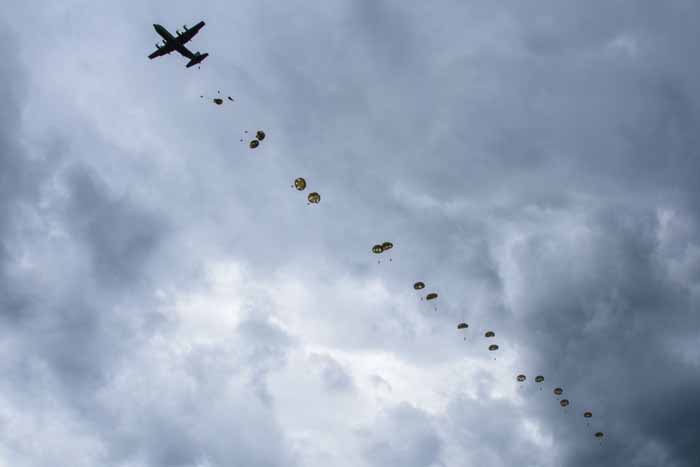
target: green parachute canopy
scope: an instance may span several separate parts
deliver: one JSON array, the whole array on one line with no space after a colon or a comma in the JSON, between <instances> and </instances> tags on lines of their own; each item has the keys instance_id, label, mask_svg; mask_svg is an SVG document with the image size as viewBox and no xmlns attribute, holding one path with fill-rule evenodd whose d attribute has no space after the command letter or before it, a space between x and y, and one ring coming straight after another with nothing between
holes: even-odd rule
<instances>
[{"instance_id":1,"label":"green parachute canopy","mask_svg":"<svg viewBox=\"0 0 700 467\"><path fill-rule=\"evenodd\" d=\"M294 183L294 187L299 191L303 191L306 187L306 182L304 178L298 177L300 178L295 179Z\"/></svg>"}]
</instances>

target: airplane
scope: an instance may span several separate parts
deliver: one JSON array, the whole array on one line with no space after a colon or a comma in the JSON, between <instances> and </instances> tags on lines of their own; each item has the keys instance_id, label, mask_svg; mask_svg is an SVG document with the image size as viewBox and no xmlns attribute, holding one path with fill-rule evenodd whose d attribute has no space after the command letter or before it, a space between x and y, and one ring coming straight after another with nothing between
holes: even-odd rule
<instances>
[{"instance_id":1,"label":"airplane","mask_svg":"<svg viewBox=\"0 0 700 467\"><path fill-rule=\"evenodd\" d=\"M205 25L205 21L201 21L189 29L184 24L183 27L185 32L181 34L180 30L176 30L177 37L172 36L164 27L158 24L153 25L156 31L163 39L163 45L155 44L157 50L148 56L149 60L165 55L169 54L174 51L178 52L182 55L190 59L186 66L188 68L200 63L210 54L197 52L193 54L190 50L186 48L184 44L190 41L199 31Z\"/></svg>"}]
</instances>

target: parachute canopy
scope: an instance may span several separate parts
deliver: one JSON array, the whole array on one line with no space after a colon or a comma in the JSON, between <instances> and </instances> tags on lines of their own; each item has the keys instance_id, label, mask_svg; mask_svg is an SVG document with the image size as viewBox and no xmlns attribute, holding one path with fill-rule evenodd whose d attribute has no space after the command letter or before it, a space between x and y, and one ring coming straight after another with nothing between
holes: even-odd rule
<instances>
[{"instance_id":1,"label":"parachute canopy","mask_svg":"<svg viewBox=\"0 0 700 467\"><path fill-rule=\"evenodd\" d=\"M536 375L535 382L540 383L542 383L544 381L544 377L540 375L538 375L537 377Z\"/></svg>"},{"instance_id":2,"label":"parachute canopy","mask_svg":"<svg viewBox=\"0 0 700 467\"><path fill-rule=\"evenodd\" d=\"M553 390L553 393L558 396L562 394L563 393L563 389L559 387L558 387Z\"/></svg>"},{"instance_id":3,"label":"parachute canopy","mask_svg":"<svg viewBox=\"0 0 700 467\"><path fill-rule=\"evenodd\" d=\"M493 351L498 350L499 346L495 344L493 344L489 346L489 351Z\"/></svg>"},{"instance_id":4,"label":"parachute canopy","mask_svg":"<svg viewBox=\"0 0 700 467\"><path fill-rule=\"evenodd\" d=\"M389 250L392 248L393 248L393 243L389 242L384 242L381 246L384 251Z\"/></svg>"},{"instance_id":5,"label":"parachute canopy","mask_svg":"<svg viewBox=\"0 0 700 467\"><path fill-rule=\"evenodd\" d=\"M320 194L316 192L313 192L309 194L307 198L309 202L310 203L314 204L318 204L319 203L321 199Z\"/></svg>"},{"instance_id":6,"label":"parachute canopy","mask_svg":"<svg viewBox=\"0 0 700 467\"><path fill-rule=\"evenodd\" d=\"M517 376L517 381L520 382L524 382L526 380L526 376L527 375L521 374Z\"/></svg>"},{"instance_id":7,"label":"parachute canopy","mask_svg":"<svg viewBox=\"0 0 700 467\"><path fill-rule=\"evenodd\" d=\"M382 245L377 244L372 247L372 252L376 254L379 254L383 252L383 250Z\"/></svg>"},{"instance_id":8,"label":"parachute canopy","mask_svg":"<svg viewBox=\"0 0 700 467\"><path fill-rule=\"evenodd\" d=\"M562 399L560 402L561 407L567 407L569 405L569 401L566 399Z\"/></svg>"},{"instance_id":9,"label":"parachute canopy","mask_svg":"<svg viewBox=\"0 0 700 467\"><path fill-rule=\"evenodd\" d=\"M306 183L305 179L300 177L294 180L294 187L299 191L303 191L306 187Z\"/></svg>"},{"instance_id":10,"label":"parachute canopy","mask_svg":"<svg viewBox=\"0 0 700 467\"><path fill-rule=\"evenodd\" d=\"M261 130L258 130L256 133L256 139L260 141L264 140L266 135L265 136L265 132Z\"/></svg>"},{"instance_id":11,"label":"parachute canopy","mask_svg":"<svg viewBox=\"0 0 700 467\"><path fill-rule=\"evenodd\" d=\"M586 413L585 411L583 415L584 417L585 418L590 418L592 417L592 413L590 411L586 411Z\"/></svg>"},{"instance_id":12,"label":"parachute canopy","mask_svg":"<svg viewBox=\"0 0 700 467\"><path fill-rule=\"evenodd\" d=\"M413 286L415 290L420 290L424 288L425 286L425 284L424 283L419 281L419 282L414 283L414 285Z\"/></svg>"},{"instance_id":13,"label":"parachute canopy","mask_svg":"<svg viewBox=\"0 0 700 467\"><path fill-rule=\"evenodd\" d=\"M426 300L432 300L437 298L438 296L438 294L433 292L428 294L427 293Z\"/></svg>"},{"instance_id":14,"label":"parachute canopy","mask_svg":"<svg viewBox=\"0 0 700 467\"><path fill-rule=\"evenodd\" d=\"M460 323L457 325L457 329L464 329L468 328L468 324L466 323Z\"/></svg>"},{"instance_id":15,"label":"parachute canopy","mask_svg":"<svg viewBox=\"0 0 700 467\"><path fill-rule=\"evenodd\" d=\"M495 333L492 331L488 331L485 333L485 337L488 338L495 337Z\"/></svg>"},{"instance_id":16,"label":"parachute canopy","mask_svg":"<svg viewBox=\"0 0 700 467\"><path fill-rule=\"evenodd\" d=\"M259 141L257 140L251 140L249 144L249 147L252 149L254 149L258 147L259 145Z\"/></svg>"}]
</instances>

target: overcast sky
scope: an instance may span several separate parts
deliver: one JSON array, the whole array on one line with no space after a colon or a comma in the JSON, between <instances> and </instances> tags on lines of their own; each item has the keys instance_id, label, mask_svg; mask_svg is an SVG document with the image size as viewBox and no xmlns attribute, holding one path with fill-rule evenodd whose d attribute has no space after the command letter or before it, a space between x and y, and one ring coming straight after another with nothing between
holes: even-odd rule
<instances>
[{"instance_id":1,"label":"overcast sky","mask_svg":"<svg viewBox=\"0 0 700 467\"><path fill-rule=\"evenodd\" d=\"M694 0L539 0L402 2L384 0L151 2L66 0L6 3L0 38L0 467L110 466L127 467L325 467L696 466L700 461L700 58L700 3ZM210 54L199 70L178 54L147 60L159 38L152 24L175 28L207 21L189 48ZM411 285L421 279L440 298L424 302ZM386 240L396 245L379 264L370 247ZM219 107L199 97L218 92L236 99ZM259 148L248 150L247 141L258 128L268 133ZM560 385L572 405L563 410L551 390ZM300 175L309 183L305 193L290 187ZM309 191L321 193L320 205L307 205ZM455 329L461 320L470 324L466 334Z\"/></svg>"}]
</instances>

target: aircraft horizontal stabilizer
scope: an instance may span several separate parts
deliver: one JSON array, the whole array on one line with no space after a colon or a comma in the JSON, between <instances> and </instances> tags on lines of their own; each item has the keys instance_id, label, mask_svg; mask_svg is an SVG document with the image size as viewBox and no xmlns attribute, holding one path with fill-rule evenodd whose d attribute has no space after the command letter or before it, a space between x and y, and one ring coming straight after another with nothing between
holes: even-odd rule
<instances>
[{"instance_id":1,"label":"aircraft horizontal stabilizer","mask_svg":"<svg viewBox=\"0 0 700 467\"><path fill-rule=\"evenodd\" d=\"M209 54L207 53L201 54L197 52L194 57L190 60L186 66L188 68L198 64L202 62Z\"/></svg>"}]
</instances>

